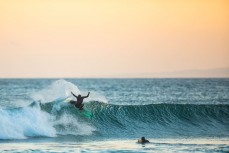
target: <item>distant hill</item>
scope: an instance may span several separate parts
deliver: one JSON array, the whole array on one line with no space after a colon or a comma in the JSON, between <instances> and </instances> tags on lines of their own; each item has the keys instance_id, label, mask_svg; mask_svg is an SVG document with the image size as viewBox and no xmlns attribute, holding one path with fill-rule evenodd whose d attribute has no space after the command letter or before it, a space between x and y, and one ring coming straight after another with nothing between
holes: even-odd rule
<instances>
[{"instance_id":1,"label":"distant hill","mask_svg":"<svg viewBox=\"0 0 229 153\"><path fill-rule=\"evenodd\" d=\"M229 78L229 68L220 68L216 69L200 70L191 70L177 71L171 72L153 73L139 73L133 74L135 73L129 74L123 74L112 76L116 78L116 77L120 78L124 77L131 78Z\"/></svg>"}]
</instances>

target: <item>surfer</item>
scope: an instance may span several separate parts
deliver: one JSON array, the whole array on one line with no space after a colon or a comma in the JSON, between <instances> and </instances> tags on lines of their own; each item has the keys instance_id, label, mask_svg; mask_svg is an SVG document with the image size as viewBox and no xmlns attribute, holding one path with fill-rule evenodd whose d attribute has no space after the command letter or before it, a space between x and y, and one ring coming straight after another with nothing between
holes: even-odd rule
<instances>
[{"instance_id":1,"label":"surfer","mask_svg":"<svg viewBox=\"0 0 229 153\"><path fill-rule=\"evenodd\" d=\"M73 101L73 100L69 102L74 105L75 105L76 108L79 108L79 110L83 110L83 106L85 106L81 103L83 103L83 99L89 97L90 93L89 91L87 96L81 96L80 94L77 96L71 92L72 95L77 98L77 101Z\"/></svg>"},{"instance_id":2,"label":"surfer","mask_svg":"<svg viewBox=\"0 0 229 153\"><path fill-rule=\"evenodd\" d=\"M141 144L148 143L150 142L146 139L144 138L146 137L142 137L142 138L138 140L138 143L143 143Z\"/></svg>"}]
</instances>

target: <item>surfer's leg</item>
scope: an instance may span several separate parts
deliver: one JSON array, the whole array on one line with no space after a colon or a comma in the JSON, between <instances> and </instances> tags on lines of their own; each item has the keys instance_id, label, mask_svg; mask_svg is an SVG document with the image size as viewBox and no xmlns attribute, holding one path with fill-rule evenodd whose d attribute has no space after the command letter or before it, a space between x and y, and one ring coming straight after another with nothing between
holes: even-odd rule
<instances>
[{"instance_id":1,"label":"surfer's leg","mask_svg":"<svg viewBox=\"0 0 229 153\"><path fill-rule=\"evenodd\" d=\"M84 103L83 105L82 103L79 107L79 110L83 110Z\"/></svg>"}]
</instances>

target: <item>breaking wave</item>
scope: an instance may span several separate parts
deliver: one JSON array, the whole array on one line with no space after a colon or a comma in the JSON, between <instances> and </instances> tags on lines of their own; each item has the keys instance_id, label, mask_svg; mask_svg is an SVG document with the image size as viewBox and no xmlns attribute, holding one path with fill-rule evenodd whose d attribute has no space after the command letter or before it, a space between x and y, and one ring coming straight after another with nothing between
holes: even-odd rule
<instances>
[{"instance_id":1,"label":"breaking wave","mask_svg":"<svg viewBox=\"0 0 229 153\"><path fill-rule=\"evenodd\" d=\"M90 96L85 102L84 108L93 114L92 118L85 117L82 113L70 104L66 102L66 98L72 98L70 92L72 91L78 94L82 92L73 84L64 80L58 80L51 85L37 93L32 95L34 102L27 106L12 109L2 108L0 110L0 139L25 139L29 137L57 137L66 135L100 137L111 138L111 137L118 138L124 137L131 138L129 137L137 138L141 136L154 137L194 136L229 136L229 105L223 104L168 104L131 105L115 105L107 103L106 98L94 92Z\"/></svg>"}]
</instances>

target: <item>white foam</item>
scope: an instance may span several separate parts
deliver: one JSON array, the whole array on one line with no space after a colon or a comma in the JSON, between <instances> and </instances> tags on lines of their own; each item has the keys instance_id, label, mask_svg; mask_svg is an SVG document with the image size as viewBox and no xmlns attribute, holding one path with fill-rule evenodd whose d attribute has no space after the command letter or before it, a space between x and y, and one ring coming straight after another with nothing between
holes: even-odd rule
<instances>
[{"instance_id":1,"label":"white foam","mask_svg":"<svg viewBox=\"0 0 229 153\"><path fill-rule=\"evenodd\" d=\"M51 116L47 113L41 111L39 107L24 107L26 108L8 109L6 110L0 109L0 139L24 139L28 137L34 136L38 136L55 137L56 135L56 131L52 124L51 120Z\"/></svg>"},{"instance_id":2,"label":"white foam","mask_svg":"<svg viewBox=\"0 0 229 153\"><path fill-rule=\"evenodd\" d=\"M55 126L61 125L64 129L65 130L59 130L58 134L65 135L71 134L72 135L91 135L94 130L95 132L95 129L90 125L89 125L86 123L79 122L77 118L72 116L68 114L63 114L60 119L56 120L54 123Z\"/></svg>"}]
</instances>

